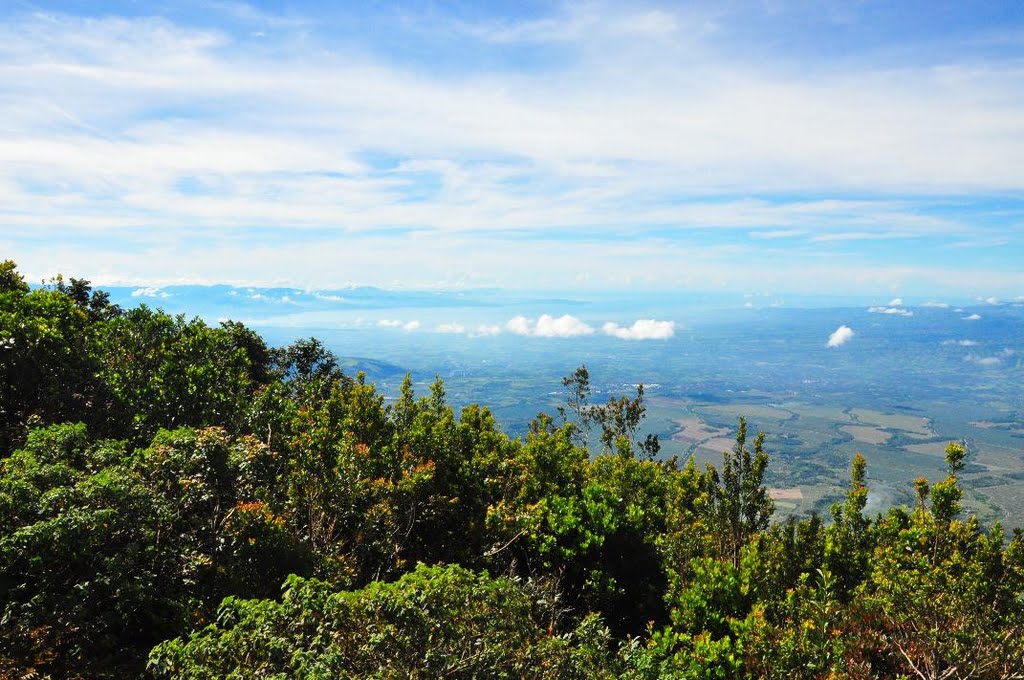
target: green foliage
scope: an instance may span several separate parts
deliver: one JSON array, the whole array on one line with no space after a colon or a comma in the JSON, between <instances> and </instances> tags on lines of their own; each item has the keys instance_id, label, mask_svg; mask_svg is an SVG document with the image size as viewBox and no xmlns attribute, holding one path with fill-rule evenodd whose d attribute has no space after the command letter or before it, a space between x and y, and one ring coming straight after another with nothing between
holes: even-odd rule
<instances>
[{"instance_id":1,"label":"green foliage","mask_svg":"<svg viewBox=\"0 0 1024 680\"><path fill-rule=\"evenodd\" d=\"M43 288L29 290L8 261L3 268L3 286L0 290L0 457L9 455L13 448L23 442L29 426L36 424L80 420L93 421L102 415L105 393L96 377L98 366L96 329L89 316L74 300L58 290Z\"/></svg>"},{"instance_id":2,"label":"green foliage","mask_svg":"<svg viewBox=\"0 0 1024 680\"><path fill-rule=\"evenodd\" d=\"M643 440L639 439L637 432L646 410L644 403L644 388L642 384L637 386L636 398L630 399L625 396L611 397L602 405L588 403L593 392L590 383L590 377L585 365L581 366L561 381L568 390L566 405L559 407L559 413L564 422L574 424L573 439L578 446L589 447L591 426L595 423L600 429L600 440L605 454L616 450L626 455L632 455L634 448L652 459L660 450L660 444L656 435L648 434ZM576 419L570 421L570 414Z\"/></svg>"},{"instance_id":3,"label":"green foliage","mask_svg":"<svg viewBox=\"0 0 1024 680\"><path fill-rule=\"evenodd\" d=\"M752 536L767 528L775 505L768 496L763 481L768 462L768 456L763 447L765 436L763 432L755 437L753 453L746 444L746 421L741 416L736 437L736 443L731 452L724 452L721 476L713 467L709 468L707 477L711 488L710 492L711 508L719 534L718 553L722 558L730 560L738 566L741 549Z\"/></svg>"},{"instance_id":4,"label":"green foliage","mask_svg":"<svg viewBox=\"0 0 1024 680\"><path fill-rule=\"evenodd\" d=\"M0 677L436 677L606 677L645 678L836 677L1017 677L1024 673L1024 536L963 516L961 479L968 453L961 443L947 446L945 479L915 481L916 505L868 518L867 461L856 455L845 500L833 506L828 526L817 516L771 520L773 506L763 482L768 463L763 432L749 442L744 419L720 468L653 460L658 440L638 435L645 411L643 391L591 405L590 374L583 365L562 382L569 392L559 425L541 413L524 439L509 439L486 407L451 408L440 380L418 397L408 376L391 404L363 376L345 377L334 354L313 338L274 349L240 323L214 326L142 307L124 312L83 280L58 278L31 289L8 261L0 270ZM602 450L594 456L586 446L595 425Z\"/></svg>"},{"instance_id":5,"label":"green foliage","mask_svg":"<svg viewBox=\"0 0 1024 680\"><path fill-rule=\"evenodd\" d=\"M31 432L25 446L3 462L0 482L0 603L0 670L48 673L56 677L119 677L140 671L147 651L154 644L204 621L225 593L271 596L287 573L302 568L303 556L296 541L280 529L283 521L265 511L263 503L241 503L236 495L247 475L237 463L248 458L253 442L231 442L220 430L160 432L148 449L132 456L118 442L91 443L83 425L59 425Z\"/></svg>"},{"instance_id":6,"label":"green foliage","mask_svg":"<svg viewBox=\"0 0 1024 680\"><path fill-rule=\"evenodd\" d=\"M150 668L157 677L192 678L286 677L290 678L523 677L572 678L610 677L610 659L602 642L609 634L590 616L574 630L560 635L553 632L558 626L558 596L542 583L517 581L475 573L458 566L436 567L420 566L394 583L374 582L362 590L334 592L325 582L289 577L281 602L226 599L214 624L185 638L160 644L150 656Z\"/></svg>"},{"instance_id":7,"label":"green foliage","mask_svg":"<svg viewBox=\"0 0 1024 680\"><path fill-rule=\"evenodd\" d=\"M116 413L112 415L123 423L125 433L138 443L147 440L160 428L219 425L238 432L256 387L252 379L261 369L251 364L253 354L257 352L250 339L236 330L210 327L198 318L187 322L183 316L172 317L160 311L153 311L143 305L118 317L104 327L102 378L117 399Z\"/></svg>"}]
</instances>

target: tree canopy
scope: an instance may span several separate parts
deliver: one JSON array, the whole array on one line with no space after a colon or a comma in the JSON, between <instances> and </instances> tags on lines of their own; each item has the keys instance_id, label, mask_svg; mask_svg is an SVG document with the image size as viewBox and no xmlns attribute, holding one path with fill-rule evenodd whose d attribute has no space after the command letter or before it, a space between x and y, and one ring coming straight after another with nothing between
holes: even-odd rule
<instances>
[{"instance_id":1,"label":"tree canopy","mask_svg":"<svg viewBox=\"0 0 1024 680\"><path fill-rule=\"evenodd\" d=\"M585 366L566 377L567 396L558 421L540 413L524 437L510 438L485 406L452 407L439 379L426 395L415 395L409 378L391 402L361 375L345 376L335 355L313 338L276 349L240 323L213 325L141 306L123 311L83 280L58 278L32 289L7 261L0 275L0 676L48 678L609 677L642 678L839 677L1004 678L1024 674L1024 536L964 515L959 477L970 451L955 441L947 447L945 478L916 481L916 506L867 517L868 461L854 457L846 496L827 519L776 517L764 483L770 440L738 421L734 446L717 466L657 457L657 438L643 435L644 391L593 405Z\"/></svg>"}]
</instances>

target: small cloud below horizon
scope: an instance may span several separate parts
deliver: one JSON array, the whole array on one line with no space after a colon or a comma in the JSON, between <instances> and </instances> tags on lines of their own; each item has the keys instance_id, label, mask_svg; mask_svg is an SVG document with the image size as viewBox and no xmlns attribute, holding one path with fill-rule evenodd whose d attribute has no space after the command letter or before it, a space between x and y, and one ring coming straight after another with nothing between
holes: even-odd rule
<instances>
[{"instance_id":1,"label":"small cloud below horizon","mask_svg":"<svg viewBox=\"0 0 1024 680\"><path fill-rule=\"evenodd\" d=\"M477 326L476 330L472 335L480 337L487 337L499 335L501 332L501 327L498 325L492 325L482 324Z\"/></svg>"},{"instance_id":2,"label":"small cloud below horizon","mask_svg":"<svg viewBox=\"0 0 1024 680\"><path fill-rule=\"evenodd\" d=\"M536 321L522 315L515 316L506 323L506 329L515 334L524 336L545 337L557 337L566 338L593 334L594 329L576 317L569 315L554 317L544 313Z\"/></svg>"},{"instance_id":3,"label":"small cloud below horizon","mask_svg":"<svg viewBox=\"0 0 1024 680\"><path fill-rule=\"evenodd\" d=\"M867 311L871 313L878 313L882 314L904 316L906 317L913 316L913 312L900 306L889 306L885 307L879 306L874 307L869 307ZM893 301L902 305L902 301L898 298Z\"/></svg>"},{"instance_id":4,"label":"small cloud below horizon","mask_svg":"<svg viewBox=\"0 0 1024 680\"><path fill-rule=\"evenodd\" d=\"M1011 357L1016 353L1014 349L1006 348L996 356L981 356L973 353L969 354L964 357L964 362L972 363L981 366L993 366L1000 365L1004 359Z\"/></svg>"},{"instance_id":5,"label":"small cloud below horizon","mask_svg":"<svg viewBox=\"0 0 1024 680\"><path fill-rule=\"evenodd\" d=\"M378 327L387 328L401 329L408 332L419 329L421 327L421 323L417 320L413 320L406 322L396 319L382 319L377 322Z\"/></svg>"},{"instance_id":6,"label":"small cloud below horizon","mask_svg":"<svg viewBox=\"0 0 1024 680\"><path fill-rule=\"evenodd\" d=\"M980 343L974 340L968 339L956 340L951 339L947 340L943 340L941 344L945 346L954 345L965 347L971 347L976 346Z\"/></svg>"},{"instance_id":7,"label":"small cloud below horizon","mask_svg":"<svg viewBox=\"0 0 1024 680\"><path fill-rule=\"evenodd\" d=\"M642 340L664 340L674 336L675 326L675 321L660 321L653 319L638 319L629 327L623 327L613 322L606 322L601 329L607 335L630 341Z\"/></svg>"},{"instance_id":8,"label":"small cloud below horizon","mask_svg":"<svg viewBox=\"0 0 1024 680\"><path fill-rule=\"evenodd\" d=\"M963 317L963 321L964 320L972 321L979 320L982 318L979 314L975 313L974 313L966 317Z\"/></svg>"},{"instance_id":9,"label":"small cloud below horizon","mask_svg":"<svg viewBox=\"0 0 1024 680\"><path fill-rule=\"evenodd\" d=\"M850 340L855 334L851 328L845 325L840 325L829 337L826 346L831 348L841 346Z\"/></svg>"}]
</instances>

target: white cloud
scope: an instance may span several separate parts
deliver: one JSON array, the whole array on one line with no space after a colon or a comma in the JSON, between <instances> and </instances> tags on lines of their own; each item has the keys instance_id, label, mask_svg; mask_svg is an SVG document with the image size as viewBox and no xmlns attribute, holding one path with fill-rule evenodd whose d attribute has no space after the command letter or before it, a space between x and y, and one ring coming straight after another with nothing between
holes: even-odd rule
<instances>
[{"instance_id":1,"label":"white cloud","mask_svg":"<svg viewBox=\"0 0 1024 680\"><path fill-rule=\"evenodd\" d=\"M826 345L828 347L837 347L843 345L855 335L854 331L846 325L841 325L830 335Z\"/></svg>"},{"instance_id":2,"label":"white cloud","mask_svg":"<svg viewBox=\"0 0 1024 680\"><path fill-rule=\"evenodd\" d=\"M458 323L445 323L437 326L436 325L435 332L453 334L464 334L467 328L463 325Z\"/></svg>"},{"instance_id":3,"label":"white cloud","mask_svg":"<svg viewBox=\"0 0 1024 680\"><path fill-rule=\"evenodd\" d=\"M549 315L542 315L538 320L533 334L542 337L569 337L593 334L593 328L571 315L565 315L556 318Z\"/></svg>"},{"instance_id":4,"label":"white cloud","mask_svg":"<svg viewBox=\"0 0 1024 680\"><path fill-rule=\"evenodd\" d=\"M913 316L913 312L901 307L871 307L866 311L873 313L878 313L892 315L908 316Z\"/></svg>"},{"instance_id":5,"label":"white cloud","mask_svg":"<svg viewBox=\"0 0 1024 680\"><path fill-rule=\"evenodd\" d=\"M973 354L969 354L963 358L965 362L967 362L982 366L992 366L1000 364L1003 360L997 356L990 356L984 357Z\"/></svg>"},{"instance_id":6,"label":"white cloud","mask_svg":"<svg viewBox=\"0 0 1024 680\"><path fill-rule=\"evenodd\" d=\"M343 302L347 299L341 296L330 294L326 294L319 292L314 291L313 294L314 297L319 300L329 302Z\"/></svg>"},{"instance_id":7,"label":"white cloud","mask_svg":"<svg viewBox=\"0 0 1024 680\"><path fill-rule=\"evenodd\" d=\"M629 327L622 327L613 322L608 322L603 325L602 330L607 335L627 340L638 340L667 339L673 337L675 330L675 321L659 321L652 319L638 319Z\"/></svg>"},{"instance_id":8,"label":"white cloud","mask_svg":"<svg viewBox=\"0 0 1024 680\"><path fill-rule=\"evenodd\" d=\"M483 324L476 326L475 335L484 337L491 336L495 336L501 334L501 327L497 325L492 325Z\"/></svg>"},{"instance_id":9,"label":"white cloud","mask_svg":"<svg viewBox=\"0 0 1024 680\"><path fill-rule=\"evenodd\" d=\"M974 313L966 317L963 317L963 320L970 320L972 321L981 319L980 315L976 313Z\"/></svg>"},{"instance_id":10,"label":"white cloud","mask_svg":"<svg viewBox=\"0 0 1024 680\"><path fill-rule=\"evenodd\" d=\"M143 287L132 291L130 296L135 297L158 298L165 299L169 297L169 293L160 289L159 287Z\"/></svg>"},{"instance_id":11,"label":"white cloud","mask_svg":"<svg viewBox=\"0 0 1024 680\"><path fill-rule=\"evenodd\" d=\"M506 329L511 332L518 335L531 335L532 330L531 328L530 321L526 316L519 315L509 320L506 324Z\"/></svg>"},{"instance_id":12,"label":"white cloud","mask_svg":"<svg viewBox=\"0 0 1024 680\"><path fill-rule=\"evenodd\" d=\"M128 242L132 248L99 248L97 238L74 239L75 247L20 246L19 263L53 274L52 262L69 262L87 276L98 267L149 283L182 270L209 279L285 269L304 285L338 276L331 236L341 233L356 276L377 282L407 264L410 275L430 280L453 269L506 284L539 274L560 284L558 271L526 239L505 249L480 226L536 233L555 227L607 239L603 249L592 245L583 278L629 264L625 275L677 286L679 257L696 258L689 275L713 288L738 253L692 256L693 245L646 240L639 258L619 257L622 228L741 229L760 238L816 236L826 241L964 234L971 227L918 209L916 200L890 198L902 188L943 196L952 188L1021 188L1024 141L1018 130L1024 103L1008 93L1024 91L1024 73L1012 59L958 60L955 51L886 69L859 58L794 72L788 59L754 58L711 29L721 10L637 10L601 2L562 5L531 21L504 20L457 27L410 23L417 32L454 31L510 47L557 44L561 58L538 70L489 68L484 58L465 71L405 66L366 35L367 50L288 31L317 23L317 17L257 22L271 28L256 48L213 11L206 29L201 16L185 24L157 18L79 18L54 12L15 15L1 26L0 128L12 132L0 141L0 233L63 228ZM813 259L813 251L803 261L772 273L776 283L839 281L855 290L911 279L948 280L948 270L878 266L863 271ZM251 247L233 229L284 227L316 233L283 246ZM377 229L420 229L427 226L442 255L423 259L420 239L354 238ZM866 200L782 199L809 186L839 194L852 187ZM980 290L987 277L1020 284L1020 274L978 270L956 277ZM213 238L200 254L182 224ZM400 161L384 168L365 160L368 151ZM753 266L737 277L762 278L767 267ZM185 114L160 118L163 109ZM741 18L722 9L728 23ZM771 200L744 197L775 193Z\"/></svg>"},{"instance_id":13,"label":"white cloud","mask_svg":"<svg viewBox=\"0 0 1024 680\"><path fill-rule=\"evenodd\" d=\"M510 319L506 324L506 329L515 334L542 337L572 337L592 334L594 329L577 318L570 315L565 315L558 317L545 314L539 317L536 322L522 315Z\"/></svg>"},{"instance_id":14,"label":"white cloud","mask_svg":"<svg viewBox=\"0 0 1024 680\"><path fill-rule=\"evenodd\" d=\"M941 344L945 346L951 345L955 345L965 347L970 347L977 346L979 343L976 341L968 339L956 340L949 339L951 340L944 340Z\"/></svg>"},{"instance_id":15,"label":"white cloud","mask_svg":"<svg viewBox=\"0 0 1024 680\"><path fill-rule=\"evenodd\" d=\"M384 328L400 328L406 331L411 331L419 329L421 327L421 323L417 320L412 320L407 322L397 319L382 319L377 321L377 326Z\"/></svg>"},{"instance_id":16,"label":"white cloud","mask_svg":"<svg viewBox=\"0 0 1024 680\"><path fill-rule=\"evenodd\" d=\"M895 298L889 302L889 306L892 307L900 307L904 304L902 298Z\"/></svg>"},{"instance_id":17,"label":"white cloud","mask_svg":"<svg viewBox=\"0 0 1024 680\"><path fill-rule=\"evenodd\" d=\"M950 305L946 303L934 301L928 301L922 304L922 307L947 309Z\"/></svg>"},{"instance_id":18,"label":"white cloud","mask_svg":"<svg viewBox=\"0 0 1024 680\"><path fill-rule=\"evenodd\" d=\"M985 303L986 302L991 305L998 305L1000 302L999 298L993 296L985 299Z\"/></svg>"}]
</instances>

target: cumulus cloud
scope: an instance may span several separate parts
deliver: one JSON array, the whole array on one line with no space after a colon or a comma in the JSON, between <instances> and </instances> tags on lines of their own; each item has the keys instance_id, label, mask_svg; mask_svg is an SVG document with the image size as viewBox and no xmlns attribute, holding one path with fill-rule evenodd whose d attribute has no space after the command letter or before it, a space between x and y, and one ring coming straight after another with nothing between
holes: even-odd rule
<instances>
[{"instance_id":1,"label":"cumulus cloud","mask_svg":"<svg viewBox=\"0 0 1024 680\"><path fill-rule=\"evenodd\" d=\"M407 331L411 331L419 329L421 325L418 320L411 320L402 326L403 330Z\"/></svg>"},{"instance_id":2,"label":"cumulus cloud","mask_svg":"<svg viewBox=\"0 0 1024 680\"><path fill-rule=\"evenodd\" d=\"M986 302L991 305L998 305L1000 302L999 298L993 296L985 299L985 303Z\"/></svg>"},{"instance_id":3,"label":"cumulus cloud","mask_svg":"<svg viewBox=\"0 0 1024 680\"><path fill-rule=\"evenodd\" d=\"M506 324L506 329L511 332L518 335L531 335L531 326L530 321L526 316L519 315L509 320Z\"/></svg>"},{"instance_id":4,"label":"cumulus cloud","mask_svg":"<svg viewBox=\"0 0 1024 680\"><path fill-rule=\"evenodd\" d=\"M964 320L970 320L972 321L981 319L980 315L976 313L974 313L966 317L963 317Z\"/></svg>"},{"instance_id":5,"label":"cumulus cloud","mask_svg":"<svg viewBox=\"0 0 1024 680\"><path fill-rule=\"evenodd\" d=\"M947 309L950 305L946 303L934 301L928 301L922 304L923 307L936 308Z\"/></svg>"},{"instance_id":6,"label":"cumulus cloud","mask_svg":"<svg viewBox=\"0 0 1024 680\"><path fill-rule=\"evenodd\" d=\"M868 308L868 312L904 316L913 316L913 312L904 308L897 306L890 306L888 307L872 307ZM902 302L898 299L893 301L902 304Z\"/></svg>"},{"instance_id":7,"label":"cumulus cloud","mask_svg":"<svg viewBox=\"0 0 1024 680\"><path fill-rule=\"evenodd\" d=\"M903 302L902 298L895 298L889 302L889 306L892 307L899 307L903 306Z\"/></svg>"},{"instance_id":8,"label":"cumulus cloud","mask_svg":"<svg viewBox=\"0 0 1024 680\"><path fill-rule=\"evenodd\" d=\"M826 345L828 347L837 347L843 345L853 337L855 333L851 328L845 325L841 325L830 335Z\"/></svg>"},{"instance_id":9,"label":"cumulus cloud","mask_svg":"<svg viewBox=\"0 0 1024 680\"><path fill-rule=\"evenodd\" d=\"M509 320L506 324L506 329L518 335L544 337L572 337L592 334L594 329L579 319L570 315L564 315L557 318L544 313L535 321L524 316L520 315Z\"/></svg>"},{"instance_id":10,"label":"cumulus cloud","mask_svg":"<svg viewBox=\"0 0 1024 680\"><path fill-rule=\"evenodd\" d=\"M538 320L534 331L536 335L543 337L569 337L581 335L588 335L593 333L593 328L573 316L566 315L556 318L549 315L542 315Z\"/></svg>"},{"instance_id":11,"label":"cumulus cloud","mask_svg":"<svg viewBox=\"0 0 1024 680\"><path fill-rule=\"evenodd\" d=\"M446 323L438 325L435 329L435 331L440 333L461 334L465 333L466 329L464 325L457 323Z\"/></svg>"},{"instance_id":12,"label":"cumulus cloud","mask_svg":"<svg viewBox=\"0 0 1024 680\"><path fill-rule=\"evenodd\" d=\"M169 294L158 287L143 287L132 291L130 296L135 297L158 298L165 299L169 297Z\"/></svg>"},{"instance_id":13,"label":"cumulus cloud","mask_svg":"<svg viewBox=\"0 0 1024 680\"><path fill-rule=\"evenodd\" d=\"M640 340L667 339L673 337L675 329L675 321L660 321L652 319L638 319L629 327L623 327L613 322L608 322L603 325L602 330L607 335L626 340Z\"/></svg>"}]
</instances>

